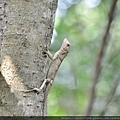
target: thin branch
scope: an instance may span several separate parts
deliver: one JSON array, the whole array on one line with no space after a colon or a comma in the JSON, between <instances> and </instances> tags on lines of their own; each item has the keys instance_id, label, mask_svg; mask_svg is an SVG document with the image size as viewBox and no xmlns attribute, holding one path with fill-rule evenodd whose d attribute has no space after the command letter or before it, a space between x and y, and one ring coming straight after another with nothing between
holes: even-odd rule
<instances>
[{"instance_id":1,"label":"thin branch","mask_svg":"<svg viewBox=\"0 0 120 120\"><path fill-rule=\"evenodd\" d=\"M108 59L109 64L113 62L116 57L118 57L119 54L120 56L120 48L117 52L116 50L112 55L110 59Z\"/></svg>"},{"instance_id":2,"label":"thin branch","mask_svg":"<svg viewBox=\"0 0 120 120\"><path fill-rule=\"evenodd\" d=\"M100 116L103 116L105 113L110 102L111 102L114 95L118 86L119 86L120 78L120 74L119 74L113 85L113 87L112 87L106 100L106 102L103 108L100 113Z\"/></svg>"},{"instance_id":3,"label":"thin branch","mask_svg":"<svg viewBox=\"0 0 120 120\"><path fill-rule=\"evenodd\" d=\"M120 98L120 94L116 95L115 95L113 100L111 101L114 102L115 102L119 100Z\"/></svg>"},{"instance_id":4,"label":"thin branch","mask_svg":"<svg viewBox=\"0 0 120 120\"><path fill-rule=\"evenodd\" d=\"M99 75L100 77L101 68L102 68L101 66L102 60L104 56L104 52L108 42L109 32L111 25L112 22L114 17L115 8L117 1L118 0L113 0L112 3L109 14L108 15L108 21L105 33L102 39L101 45L99 50L95 64L95 65L92 78L90 89L88 104L85 111L84 115L86 116L90 115L90 114L92 110L95 98L95 88L98 81Z\"/></svg>"}]
</instances>

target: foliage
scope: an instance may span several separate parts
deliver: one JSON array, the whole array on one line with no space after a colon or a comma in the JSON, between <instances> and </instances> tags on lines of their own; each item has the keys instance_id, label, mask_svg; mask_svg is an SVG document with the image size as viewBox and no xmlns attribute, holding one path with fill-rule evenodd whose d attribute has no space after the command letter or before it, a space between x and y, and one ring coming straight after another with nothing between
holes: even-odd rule
<instances>
[{"instance_id":1,"label":"foliage","mask_svg":"<svg viewBox=\"0 0 120 120\"><path fill-rule=\"evenodd\" d=\"M87 104L88 100L89 89L91 81L91 78L93 71L94 64L99 50L102 38L106 28L106 24L108 20L108 13L110 8L110 4L111 4L110 0L102 0L98 5L91 8L85 6L84 1L81 1L76 4L71 5L68 9L61 10L61 15L63 11L63 16L57 15L56 19L55 26L56 33L54 37L55 39L51 46L51 51L54 52L58 49L64 38L67 37L71 43L71 50L69 54L62 64L56 77L49 96L49 100L48 111L49 115L83 115L83 113ZM95 90L96 96L93 109L91 112L91 115L99 115L106 102L106 100L114 84L114 82L120 74L120 39L119 41L120 35L119 36L120 26L119 21L120 13L119 15L120 7L120 3L118 0L117 8L115 13L115 17L112 24L110 31L108 43L102 63L102 70ZM105 115L120 115L120 111L119 106L120 104L119 99L120 91L119 93L120 85L116 87L115 93L106 111L105 110Z\"/></svg>"}]
</instances>

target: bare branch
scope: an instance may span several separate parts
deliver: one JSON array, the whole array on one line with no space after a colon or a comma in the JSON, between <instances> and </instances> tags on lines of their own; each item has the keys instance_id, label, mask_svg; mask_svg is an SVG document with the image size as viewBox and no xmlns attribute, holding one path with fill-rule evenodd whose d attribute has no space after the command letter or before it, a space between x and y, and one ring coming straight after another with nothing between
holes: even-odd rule
<instances>
[{"instance_id":1,"label":"bare branch","mask_svg":"<svg viewBox=\"0 0 120 120\"><path fill-rule=\"evenodd\" d=\"M101 66L102 60L104 56L104 51L105 51L109 38L108 40L109 34L109 32L111 25L112 22L114 17L115 8L117 1L118 0L113 0L112 3L109 14L108 15L108 21L105 33L103 36L101 44L96 60L93 73L92 78L90 89L88 104L85 111L84 115L86 116L90 115L91 111L92 110L95 98L95 88L98 81L99 75L100 77L101 68L102 68Z\"/></svg>"},{"instance_id":2,"label":"bare branch","mask_svg":"<svg viewBox=\"0 0 120 120\"><path fill-rule=\"evenodd\" d=\"M102 117L105 113L110 102L111 102L117 88L119 84L120 78L120 73L117 77L117 78L114 83L113 86L110 91L108 96L106 100L106 102L103 108L100 113L100 114Z\"/></svg>"}]
</instances>

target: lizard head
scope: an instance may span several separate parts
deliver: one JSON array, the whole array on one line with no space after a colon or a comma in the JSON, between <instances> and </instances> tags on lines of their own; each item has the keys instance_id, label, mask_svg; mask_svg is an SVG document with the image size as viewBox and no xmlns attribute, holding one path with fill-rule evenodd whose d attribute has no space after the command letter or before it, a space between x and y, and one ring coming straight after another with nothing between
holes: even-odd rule
<instances>
[{"instance_id":1,"label":"lizard head","mask_svg":"<svg viewBox=\"0 0 120 120\"><path fill-rule=\"evenodd\" d=\"M70 42L66 39L68 38L65 38L61 47L65 52L69 52L70 48Z\"/></svg>"}]
</instances>

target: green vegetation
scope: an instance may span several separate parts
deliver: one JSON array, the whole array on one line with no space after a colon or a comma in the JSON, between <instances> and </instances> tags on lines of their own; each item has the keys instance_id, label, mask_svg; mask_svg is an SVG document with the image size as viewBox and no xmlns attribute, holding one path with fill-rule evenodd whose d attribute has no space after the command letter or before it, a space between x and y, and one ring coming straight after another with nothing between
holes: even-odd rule
<instances>
[{"instance_id":1,"label":"green vegetation","mask_svg":"<svg viewBox=\"0 0 120 120\"><path fill-rule=\"evenodd\" d=\"M55 37L55 40L51 46L51 50L53 53L57 51L62 42L62 41L66 36L71 43L71 49L69 55L65 59L62 64L56 77L53 85L50 92L48 101L48 111L49 115L82 115L88 102L89 89L91 82L93 70L95 62L101 43L106 27L108 20L108 15L110 8L111 4L110 0L103 0L99 5L93 8L89 8L80 1L79 3L73 5L65 11L67 13L62 17L58 15L56 18L56 22L55 27L57 34ZM120 21L119 23L120 17L120 2L118 1L114 18L110 29L108 41L102 62L102 66L101 73L98 80L95 91L96 97L93 108L90 115L99 115L105 105L108 95L113 93L109 92L114 86L114 82L119 78L120 80ZM111 101L105 112L105 115L120 115L120 104L119 100L120 92L120 85L116 86L116 89ZM62 13L64 11L61 11L61 15Z\"/></svg>"}]
</instances>

